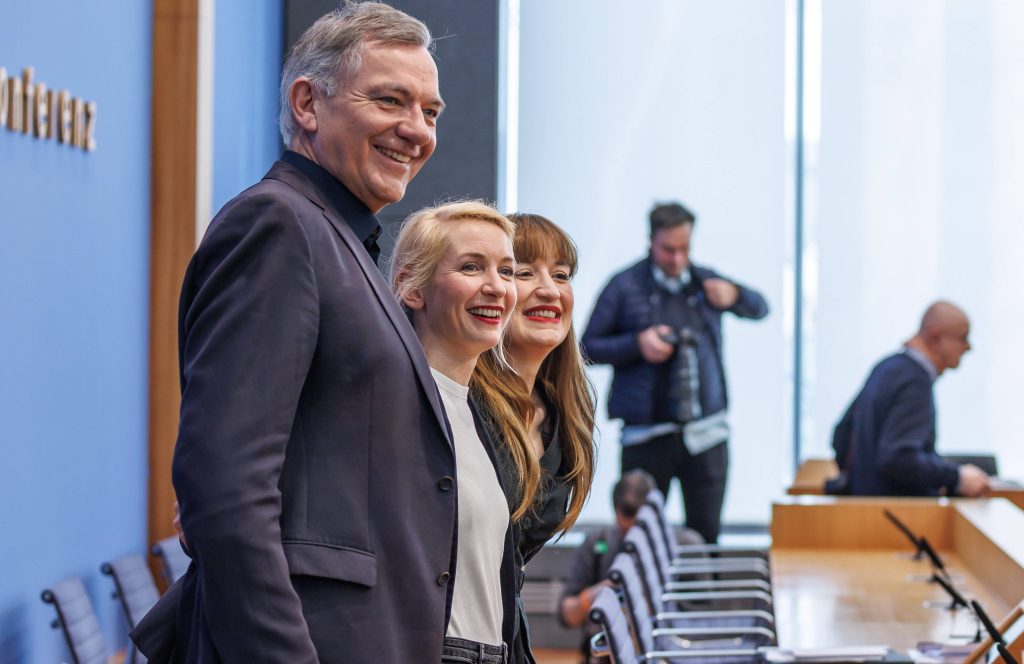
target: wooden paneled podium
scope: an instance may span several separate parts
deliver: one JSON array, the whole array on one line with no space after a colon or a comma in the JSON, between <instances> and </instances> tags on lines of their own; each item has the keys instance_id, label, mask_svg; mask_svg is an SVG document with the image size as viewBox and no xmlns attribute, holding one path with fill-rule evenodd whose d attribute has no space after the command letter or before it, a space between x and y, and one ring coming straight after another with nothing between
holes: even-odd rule
<instances>
[{"instance_id":1,"label":"wooden paneled podium","mask_svg":"<svg viewBox=\"0 0 1024 664\"><path fill-rule=\"evenodd\" d=\"M968 599L977 599L996 623L1009 631L1009 651L1019 657L1024 649L1024 625L1020 607L1024 597L1024 512L1005 499L854 498L803 495L786 497L772 505L771 552L778 644L785 648L812 648L863 645L885 645L906 652L922 641L946 642L958 637L972 637L979 628L972 614L965 609L949 610L950 598L937 583L931 582L932 566L928 559L913 560L914 546L884 515L887 509L906 524L915 535L927 538L953 577L955 588ZM993 643L983 641L964 662L983 662Z\"/></svg>"}]
</instances>

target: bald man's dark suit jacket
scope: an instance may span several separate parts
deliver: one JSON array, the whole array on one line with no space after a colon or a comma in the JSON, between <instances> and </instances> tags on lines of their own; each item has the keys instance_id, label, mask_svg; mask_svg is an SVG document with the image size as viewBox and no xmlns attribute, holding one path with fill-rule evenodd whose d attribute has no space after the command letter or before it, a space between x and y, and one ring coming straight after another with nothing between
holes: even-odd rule
<instances>
[{"instance_id":1,"label":"bald man's dark suit jacket","mask_svg":"<svg viewBox=\"0 0 1024 664\"><path fill-rule=\"evenodd\" d=\"M179 589L175 662L423 662L439 660L450 609L457 518L454 452L434 382L414 331L361 242L343 218L348 214L368 214L355 198L329 196L297 166L296 155L286 155L262 181L227 204L215 218L189 266L182 290L179 324L182 408L172 473L184 530L194 562Z\"/></svg>"}]
</instances>

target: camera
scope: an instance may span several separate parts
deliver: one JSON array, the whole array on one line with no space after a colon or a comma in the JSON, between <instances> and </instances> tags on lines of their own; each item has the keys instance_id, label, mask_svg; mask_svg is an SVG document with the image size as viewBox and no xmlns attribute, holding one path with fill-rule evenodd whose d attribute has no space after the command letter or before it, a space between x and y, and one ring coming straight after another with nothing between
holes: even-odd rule
<instances>
[{"instance_id":1,"label":"camera","mask_svg":"<svg viewBox=\"0 0 1024 664\"><path fill-rule=\"evenodd\" d=\"M697 346L697 335L688 328L682 328L678 330L673 329L666 333L659 334L660 339L678 349L681 345L686 346Z\"/></svg>"}]
</instances>

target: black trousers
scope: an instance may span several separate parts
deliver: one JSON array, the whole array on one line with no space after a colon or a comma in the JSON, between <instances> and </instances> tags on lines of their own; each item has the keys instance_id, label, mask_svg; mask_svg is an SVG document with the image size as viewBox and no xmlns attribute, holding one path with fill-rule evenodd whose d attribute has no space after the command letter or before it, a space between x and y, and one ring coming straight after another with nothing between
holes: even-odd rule
<instances>
[{"instance_id":1,"label":"black trousers","mask_svg":"<svg viewBox=\"0 0 1024 664\"><path fill-rule=\"evenodd\" d=\"M622 447L621 462L622 473L638 468L646 471L653 476L659 490L667 497L673 476L677 477L681 485L686 526L700 533L707 543L716 543L720 529L722 505L724 501L729 458L727 441L717 445L697 455L691 455L683 443L681 432L657 437L648 442Z\"/></svg>"},{"instance_id":2,"label":"black trousers","mask_svg":"<svg viewBox=\"0 0 1024 664\"><path fill-rule=\"evenodd\" d=\"M483 644L473 641L454 637L446 636L443 643L442 664L506 664L508 660L508 651L504 644L498 646Z\"/></svg>"}]
</instances>

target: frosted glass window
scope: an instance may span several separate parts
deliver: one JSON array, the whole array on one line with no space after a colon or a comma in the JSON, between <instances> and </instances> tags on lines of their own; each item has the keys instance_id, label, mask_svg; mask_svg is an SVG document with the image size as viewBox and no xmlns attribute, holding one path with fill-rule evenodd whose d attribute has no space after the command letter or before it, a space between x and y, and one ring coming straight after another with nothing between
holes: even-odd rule
<instances>
[{"instance_id":1,"label":"frosted glass window","mask_svg":"<svg viewBox=\"0 0 1024 664\"><path fill-rule=\"evenodd\" d=\"M785 2L643 0L626 4L595 3L587 0L522 0L520 27L518 208L550 217L574 235L581 252L581 270L576 282L576 326L583 331L597 294L610 276L647 253L647 213L656 201L680 200L697 213L692 259L761 290L773 311L759 323L728 318L725 324L725 359L731 403L731 464L724 520L728 523L768 522L770 501L779 494L792 465L789 358L783 297L784 263L789 245L786 229L786 147L783 128ZM602 366L591 371L601 396L599 472L583 520L611 519L610 491L619 471L619 426L604 419L610 369ZM671 514L681 516L677 489L670 498Z\"/></svg>"},{"instance_id":2,"label":"frosted glass window","mask_svg":"<svg viewBox=\"0 0 1024 664\"><path fill-rule=\"evenodd\" d=\"M1024 324L1024 223L1024 159L1024 30L1024 4L1008 0L1002 2L909 0L898 2L822 2L820 18L820 144L809 156L807 176L809 188L805 261L817 278L808 282L804 294L808 311L803 346L808 362L804 372L805 456L830 456L831 429L875 362L911 336L926 305L940 296L960 304L971 317L973 351L965 356L959 369L948 372L936 383L939 451L994 451L1006 476L1024 478L1024 457L1018 415L1024 400L1018 377L1024 364L1024 347L1018 339Z\"/></svg>"}]
</instances>

